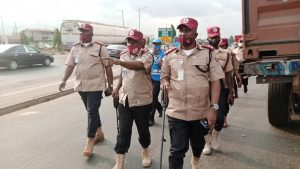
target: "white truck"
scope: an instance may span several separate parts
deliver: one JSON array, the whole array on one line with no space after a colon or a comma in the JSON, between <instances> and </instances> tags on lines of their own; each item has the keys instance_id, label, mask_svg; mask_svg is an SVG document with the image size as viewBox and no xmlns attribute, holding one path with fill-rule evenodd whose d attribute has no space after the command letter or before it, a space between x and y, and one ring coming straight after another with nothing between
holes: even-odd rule
<instances>
[{"instance_id":1,"label":"white truck","mask_svg":"<svg viewBox=\"0 0 300 169\"><path fill-rule=\"evenodd\" d=\"M70 50L73 44L79 42L79 33L80 33L78 29L82 23L87 23L92 25L93 27L93 31L94 35L93 37L93 41L98 41L108 45L111 44L124 44L126 43L125 39L130 28L126 27L104 24L95 22L76 20L63 20L61 24L61 39L63 46L65 50Z\"/></svg>"}]
</instances>

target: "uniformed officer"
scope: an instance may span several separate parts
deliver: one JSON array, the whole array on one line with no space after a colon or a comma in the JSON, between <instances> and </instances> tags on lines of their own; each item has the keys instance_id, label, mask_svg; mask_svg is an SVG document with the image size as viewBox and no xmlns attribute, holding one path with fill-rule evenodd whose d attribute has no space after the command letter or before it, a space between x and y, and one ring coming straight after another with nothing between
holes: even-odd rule
<instances>
[{"instance_id":1,"label":"uniformed officer","mask_svg":"<svg viewBox=\"0 0 300 169\"><path fill-rule=\"evenodd\" d=\"M123 169L124 165L125 153L127 153L130 146L133 122L135 121L139 135L139 141L142 147L142 163L143 167L149 167L151 164L151 159L148 147L149 147L150 143L149 119L152 106L152 88L150 71L153 59L150 53L142 49L143 41L142 43L143 35L140 31L133 29L128 32L127 41L127 50L121 53L120 59L108 58L107 59L110 65L113 64L121 66L121 75L117 86L114 90L112 94L114 97L119 95L119 132L117 136L117 142L115 146L116 158L116 163L113 169Z\"/></svg>"},{"instance_id":2,"label":"uniformed officer","mask_svg":"<svg viewBox=\"0 0 300 169\"><path fill-rule=\"evenodd\" d=\"M240 87L242 82L241 77L241 75L239 73L239 63L235 56L233 54L231 49L229 48L228 47L228 39L226 38L222 38L219 44L219 48L224 51L228 53L231 58L233 66L233 77L232 75L233 81L233 88L238 87ZM228 112L226 112L227 114L224 115L224 126L222 127L226 128L228 123L227 122L227 117ZM236 92L234 98L237 98L238 96L237 92ZM229 105L226 106L229 107ZM233 90L235 91L237 90Z\"/></svg>"},{"instance_id":3,"label":"uniformed officer","mask_svg":"<svg viewBox=\"0 0 300 169\"><path fill-rule=\"evenodd\" d=\"M220 148L220 143L219 138L218 136L224 125L224 116L228 114L229 108L229 104L233 105L234 101L233 97L232 80L232 73L233 69L232 58L231 54L226 50L219 48L219 44L221 39L220 34L220 28L215 26L207 29L208 40L209 44L213 47L213 50L216 55L217 62L221 65L223 70L225 74L225 78L221 80L221 92L220 97L218 102L219 104L219 109L217 113L217 120L212 132L213 133L209 133L206 137L206 143L203 152L203 154L207 155L211 153L211 147L218 151Z\"/></svg>"},{"instance_id":4,"label":"uniformed officer","mask_svg":"<svg viewBox=\"0 0 300 169\"><path fill-rule=\"evenodd\" d=\"M161 74L161 87L168 90L169 104L166 111L168 118L171 145L169 159L169 169L183 169L183 160L189 148L189 141L192 148L193 157L191 161L192 169L199 169L201 165L200 160L200 156L205 144L204 136L208 131L208 125L213 125L216 120L216 112L218 108L218 103L220 92L220 79L224 78L224 74L220 65L217 63L213 52L197 44L196 42L198 22L192 18L182 18L177 28L179 30L180 34L179 38L180 44L179 48L171 49L171 51L167 51L162 65ZM209 90L210 86L211 81L211 90Z\"/></svg>"},{"instance_id":5,"label":"uniformed officer","mask_svg":"<svg viewBox=\"0 0 300 169\"><path fill-rule=\"evenodd\" d=\"M156 110L157 110L159 114L158 114L160 118L162 115L162 111L163 109L160 102L159 101L158 97L160 90L160 77L162 62L162 60L165 55L164 51L161 48L162 42L159 38L152 41L153 47L153 53L152 51L153 58L153 63L151 69L151 73L153 89L153 99L151 115L149 124L150 126L154 124L155 121L154 118Z\"/></svg>"},{"instance_id":6,"label":"uniformed officer","mask_svg":"<svg viewBox=\"0 0 300 169\"><path fill-rule=\"evenodd\" d=\"M61 92L64 88L68 79L76 66L75 75L75 83L74 90L78 92L81 98L88 113L88 122L87 135L88 139L82 155L90 157L92 155L93 149L94 144L100 141L104 140L104 135L101 126L102 126L99 113L99 108L101 104L102 92L105 90L108 94L112 92L113 75L111 66L106 66L100 57L107 57L108 55L106 48L100 43L96 42L92 42L93 32L93 27L89 24L81 24L79 29L80 33L80 43L74 44L67 59L66 64L66 68L64 76L60 85L59 84L59 89ZM108 82L108 87L106 81L106 77Z\"/></svg>"}]
</instances>

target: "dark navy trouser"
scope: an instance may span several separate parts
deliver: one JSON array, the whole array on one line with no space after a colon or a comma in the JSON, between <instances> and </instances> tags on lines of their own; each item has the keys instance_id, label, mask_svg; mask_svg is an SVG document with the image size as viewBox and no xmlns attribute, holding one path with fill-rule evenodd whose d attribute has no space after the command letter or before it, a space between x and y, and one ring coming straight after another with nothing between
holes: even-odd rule
<instances>
[{"instance_id":1,"label":"dark navy trouser","mask_svg":"<svg viewBox=\"0 0 300 169\"><path fill-rule=\"evenodd\" d=\"M224 125L224 116L227 116L228 113L230 108L229 109L229 104L227 100L229 95L229 89L224 86L223 80L221 80L221 90L218 104L219 106L219 110L217 112L217 117L215 126L215 130L217 131L221 131Z\"/></svg>"},{"instance_id":2,"label":"dark navy trouser","mask_svg":"<svg viewBox=\"0 0 300 169\"><path fill-rule=\"evenodd\" d=\"M200 157L201 154L205 144L204 134L203 129L200 123L200 120L188 121L186 121L174 118L168 116L169 130L170 134L171 144L169 159L169 169L183 169L183 160L187 151L188 151L189 147L189 142L192 148L193 156L198 157Z\"/></svg>"},{"instance_id":3,"label":"dark navy trouser","mask_svg":"<svg viewBox=\"0 0 300 169\"><path fill-rule=\"evenodd\" d=\"M128 105L128 101L126 98L126 105L121 104L120 103L118 108L119 118L119 132L117 136L117 142L114 149L117 154L123 154L127 153L131 143L132 127L134 120L136 125L139 136L139 141L143 148L148 148L151 142L151 138L149 128L149 121L152 104L145 105L141 106L129 107Z\"/></svg>"},{"instance_id":4,"label":"dark navy trouser","mask_svg":"<svg viewBox=\"0 0 300 169\"><path fill-rule=\"evenodd\" d=\"M80 91L78 92L81 97L82 100L88 113L88 119L87 136L90 138L94 138L98 127L101 127L102 124L101 123L99 112L99 108L101 104L102 95L102 91L99 91L83 92Z\"/></svg>"}]
</instances>

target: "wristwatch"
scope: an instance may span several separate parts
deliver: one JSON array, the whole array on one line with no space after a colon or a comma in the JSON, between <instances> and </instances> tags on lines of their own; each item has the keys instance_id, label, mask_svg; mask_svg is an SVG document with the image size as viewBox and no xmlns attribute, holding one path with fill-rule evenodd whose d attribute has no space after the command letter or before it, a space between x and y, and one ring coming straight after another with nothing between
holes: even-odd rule
<instances>
[{"instance_id":1,"label":"wristwatch","mask_svg":"<svg viewBox=\"0 0 300 169\"><path fill-rule=\"evenodd\" d=\"M213 109L218 110L219 109L219 105L217 104L211 104L210 107L215 108Z\"/></svg>"}]
</instances>

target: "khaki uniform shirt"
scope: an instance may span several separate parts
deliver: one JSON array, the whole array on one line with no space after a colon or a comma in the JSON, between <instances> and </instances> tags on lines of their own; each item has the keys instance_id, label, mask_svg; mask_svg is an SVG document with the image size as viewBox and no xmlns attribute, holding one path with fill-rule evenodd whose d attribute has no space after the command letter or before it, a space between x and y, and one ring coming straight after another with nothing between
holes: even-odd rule
<instances>
[{"instance_id":1,"label":"khaki uniform shirt","mask_svg":"<svg viewBox=\"0 0 300 169\"><path fill-rule=\"evenodd\" d=\"M216 54L216 59L217 61L221 66L224 72L225 73L233 70L232 56L229 50L220 48L214 50ZM224 77L223 81L225 88L228 88L228 86Z\"/></svg>"},{"instance_id":2,"label":"khaki uniform shirt","mask_svg":"<svg viewBox=\"0 0 300 169\"><path fill-rule=\"evenodd\" d=\"M234 51L232 52L236 55L235 56L239 62L240 64L244 61L243 56L243 49L241 48L236 48L232 50Z\"/></svg>"},{"instance_id":3,"label":"khaki uniform shirt","mask_svg":"<svg viewBox=\"0 0 300 169\"><path fill-rule=\"evenodd\" d=\"M122 85L119 91L119 102L125 106L126 98L128 98L129 107L141 106L146 105L152 103L152 86L151 75L150 73L153 60L153 58L149 52L145 52L145 51L141 54L137 56L130 55L127 51L126 51L121 54L120 59L123 61L140 61L144 64L145 70L130 70L124 67L121 67L122 77Z\"/></svg>"},{"instance_id":4,"label":"khaki uniform shirt","mask_svg":"<svg viewBox=\"0 0 300 169\"><path fill-rule=\"evenodd\" d=\"M102 63L102 59L98 56L100 48L101 46L101 57L109 57L109 56L105 47L105 46L101 44L96 42L91 42L86 48L83 44L79 43L78 43L73 46L67 59L66 64L70 66L75 67L75 81L74 90L77 91L102 91L106 89L106 84L105 71L104 67Z\"/></svg>"},{"instance_id":5,"label":"khaki uniform shirt","mask_svg":"<svg viewBox=\"0 0 300 169\"><path fill-rule=\"evenodd\" d=\"M209 85L209 81L215 81L224 78L224 73L219 63L217 63L213 51L212 54L211 61L209 65L209 50L201 47L202 46L198 46L192 50L192 54L187 57L180 47L165 56L162 66L161 73L161 84L164 84L166 82L170 82L169 97L169 104L166 112L168 116L188 121L201 119L205 117L210 105L209 93L210 89ZM204 70L208 71L208 65L210 68L209 72L205 73L195 68L197 66Z\"/></svg>"},{"instance_id":6,"label":"khaki uniform shirt","mask_svg":"<svg viewBox=\"0 0 300 169\"><path fill-rule=\"evenodd\" d=\"M235 56L235 55L232 50L233 49L228 49L230 48L226 49L229 50L232 57L233 69L235 75L238 75L239 71L239 65L240 65L236 57Z\"/></svg>"}]
</instances>

